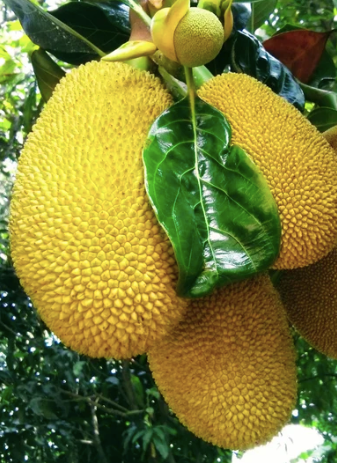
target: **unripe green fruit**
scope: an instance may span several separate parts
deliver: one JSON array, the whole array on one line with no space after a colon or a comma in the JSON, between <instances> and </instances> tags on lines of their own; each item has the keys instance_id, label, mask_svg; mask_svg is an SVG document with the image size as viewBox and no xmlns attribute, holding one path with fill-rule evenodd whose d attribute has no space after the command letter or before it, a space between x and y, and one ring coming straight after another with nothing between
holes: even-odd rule
<instances>
[{"instance_id":1,"label":"unripe green fruit","mask_svg":"<svg viewBox=\"0 0 337 463\"><path fill-rule=\"evenodd\" d=\"M209 11L199 8L192 7L181 20L175 30L174 37L174 46L177 58L182 65L190 67L194 67L203 65L211 61L217 56L221 49L224 41L224 30L222 24L215 14Z\"/></svg>"}]
</instances>

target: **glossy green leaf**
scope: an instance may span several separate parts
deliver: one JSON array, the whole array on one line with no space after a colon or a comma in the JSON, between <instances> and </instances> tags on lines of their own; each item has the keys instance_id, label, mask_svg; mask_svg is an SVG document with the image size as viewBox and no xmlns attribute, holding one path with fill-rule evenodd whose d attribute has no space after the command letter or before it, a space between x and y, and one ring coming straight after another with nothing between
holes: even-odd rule
<instances>
[{"instance_id":1,"label":"glossy green leaf","mask_svg":"<svg viewBox=\"0 0 337 463\"><path fill-rule=\"evenodd\" d=\"M276 93L284 98L298 109L303 111L305 102L303 91L291 73L282 63L267 52L260 41L256 37L245 30L235 32L235 34L224 45L218 56L205 66L215 75L219 74L229 69L233 72L245 73L257 79L269 87Z\"/></svg>"},{"instance_id":2,"label":"glossy green leaf","mask_svg":"<svg viewBox=\"0 0 337 463\"><path fill-rule=\"evenodd\" d=\"M329 108L334 109L332 110L337 110L337 92L314 87L301 83L301 87L304 93L306 99L322 107Z\"/></svg>"},{"instance_id":3,"label":"glossy green leaf","mask_svg":"<svg viewBox=\"0 0 337 463\"><path fill-rule=\"evenodd\" d=\"M321 58L309 82L309 85L320 88L324 88L325 81L328 79L335 79L337 75L335 66L334 62L332 58L325 49Z\"/></svg>"},{"instance_id":4,"label":"glossy green leaf","mask_svg":"<svg viewBox=\"0 0 337 463\"><path fill-rule=\"evenodd\" d=\"M57 65L43 49L38 49L33 52L30 57L39 88L43 99L46 103L51 96L55 87L62 77L65 76L65 71Z\"/></svg>"},{"instance_id":5,"label":"glossy green leaf","mask_svg":"<svg viewBox=\"0 0 337 463\"><path fill-rule=\"evenodd\" d=\"M303 110L305 101L303 91L289 70L278 60L266 51L261 43L256 37L246 31L239 31L234 38L230 56L230 62L232 70L236 72L241 72L250 75L268 86L276 93L283 97L300 110Z\"/></svg>"},{"instance_id":6,"label":"glossy green leaf","mask_svg":"<svg viewBox=\"0 0 337 463\"><path fill-rule=\"evenodd\" d=\"M148 142L143 154L145 167L145 184L152 205L159 221L168 234L174 249L179 269L178 293L183 296L198 297L210 293L212 289L234 281L243 279L267 269L278 256L281 230L277 207L265 179L245 152L239 146L230 146L231 130L229 123L219 111L197 98L193 115L188 99L183 99L164 112L154 123L149 133Z\"/></svg>"},{"instance_id":7,"label":"glossy green leaf","mask_svg":"<svg viewBox=\"0 0 337 463\"><path fill-rule=\"evenodd\" d=\"M251 16L251 5L248 3L234 3L233 5L232 3L233 25L233 30L235 31L244 29L247 25Z\"/></svg>"},{"instance_id":8,"label":"glossy green leaf","mask_svg":"<svg viewBox=\"0 0 337 463\"><path fill-rule=\"evenodd\" d=\"M97 47L106 53L111 52L126 42L129 38L130 34L129 11L129 7L118 1L107 3L95 2L95 4L88 3L82 2L70 2L61 6L56 10L49 13L67 25L87 39ZM49 51L63 61L73 64L80 64L97 58L97 54L91 55L80 53L69 53L68 50L58 50L54 49Z\"/></svg>"},{"instance_id":9,"label":"glossy green leaf","mask_svg":"<svg viewBox=\"0 0 337 463\"><path fill-rule=\"evenodd\" d=\"M318 108L310 112L308 116L308 120L314 125L315 125L320 132L324 132L330 128L337 125L337 110L331 108L323 107L322 108Z\"/></svg>"},{"instance_id":10,"label":"glossy green leaf","mask_svg":"<svg viewBox=\"0 0 337 463\"><path fill-rule=\"evenodd\" d=\"M78 53L91 56L91 60L103 55L103 52L86 38L64 23L43 9L37 4L30 0L4 0L7 5L12 9L20 21L24 30L29 37L35 44L40 46L44 49L70 53Z\"/></svg>"}]
</instances>

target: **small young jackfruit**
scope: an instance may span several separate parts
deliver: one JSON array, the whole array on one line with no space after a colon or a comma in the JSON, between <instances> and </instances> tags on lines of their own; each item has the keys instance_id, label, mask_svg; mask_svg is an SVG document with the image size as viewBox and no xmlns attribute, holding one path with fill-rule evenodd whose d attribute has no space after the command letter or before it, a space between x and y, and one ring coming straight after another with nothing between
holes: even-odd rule
<instances>
[{"instance_id":1,"label":"small young jackfruit","mask_svg":"<svg viewBox=\"0 0 337 463\"><path fill-rule=\"evenodd\" d=\"M121 63L91 62L71 71L60 83L43 111L27 141L20 158L11 206L10 227L11 250L15 268L23 287L32 300L43 320L66 345L81 353L96 357L126 358L146 351L152 343L166 331L167 324L178 320L187 302L177 297L175 290L177 271L173 251L155 217L145 192L141 154L149 128L157 116L171 104L171 97L156 77Z\"/></svg>"},{"instance_id":2,"label":"small young jackfruit","mask_svg":"<svg viewBox=\"0 0 337 463\"><path fill-rule=\"evenodd\" d=\"M295 353L284 308L276 291L267 276L264 275L228 286L207 297L193 300L181 322L149 350L150 367L159 389L180 421L199 437L223 448L243 450L263 443L271 439L289 419L296 400L296 378Z\"/></svg>"},{"instance_id":3,"label":"small young jackfruit","mask_svg":"<svg viewBox=\"0 0 337 463\"><path fill-rule=\"evenodd\" d=\"M272 92L269 88L248 75L231 73L215 77L206 83L199 91L200 97L220 110L229 120L232 130L231 143L238 145L244 149L261 170L267 181L278 206L282 228L282 240L280 254L274 265L277 269L289 269L301 267L314 263L330 252L335 245L337 234L337 158L333 150L324 138L310 122L296 109L282 98Z\"/></svg>"},{"instance_id":4,"label":"small young jackfruit","mask_svg":"<svg viewBox=\"0 0 337 463\"><path fill-rule=\"evenodd\" d=\"M175 50L178 60L182 65L190 67L200 66L213 60L218 54L223 46L224 38L224 30L222 25L216 15L209 11L199 8L192 7L179 23L175 30L174 37L174 44Z\"/></svg>"},{"instance_id":5,"label":"small young jackfruit","mask_svg":"<svg viewBox=\"0 0 337 463\"><path fill-rule=\"evenodd\" d=\"M318 262L305 268L286 271L282 272L280 279L277 285L287 312L289 319L301 336L310 344L322 353L337 360L337 250L335 249Z\"/></svg>"},{"instance_id":6,"label":"small young jackfruit","mask_svg":"<svg viewBox=\"0 0 337 463\"><path fill-rule=\"evenodd\" d=\"M193 7L189 9L189 3L176 1L171 8L164 8L158 11L152 19L151 28L152 40L157 47L166 57L183 65L189 67L193 67L200 66L209 62L217 56L223 45L225 37L224 28L217 16L213 13L205 9Z\"/></svg>"}]
</instances>

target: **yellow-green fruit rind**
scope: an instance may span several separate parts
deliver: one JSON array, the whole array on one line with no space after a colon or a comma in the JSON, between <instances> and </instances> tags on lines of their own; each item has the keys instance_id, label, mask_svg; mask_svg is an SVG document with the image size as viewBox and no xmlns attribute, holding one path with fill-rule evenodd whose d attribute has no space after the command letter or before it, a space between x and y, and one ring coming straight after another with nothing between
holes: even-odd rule
<instances>
[{"instance_id":1,"label":"yellow-green fruit rind","mask_svg":"<svg viewBox=\"0 0 337 463\"><path fill-rule=\"evenodd\" d=\"M177 272L173 251L155 217L145 192L141 153L151 124L171 103L171 97L154 76L121 63L92 62L71 71L58 85L28 139L20 158L11 207L10 227L11 251L16 271L25 290L32 300L42 318L53 332L68 346L81 353L96 357L126 358L145 352L156 339L165 333L168 323L176 321L187 303L176 296L175 288Z\"/></svg>"},{"instance_id":2,"label":"yellow-green fruit rind","mask_svg":"<svg viewBox=\"0 0 337 463\"><path fill-rule=\"evenodd\" d=\"M318 262L305 268L282 272L280 280L277 286L280 291L289 319L301 336L310 344L322 353L330 357L337 359L337 249L335 249Z\"/></svg>"},{"instance_id":3,"label":"yellow-green fruit rind","mask_svg":"<svg viewBox=\"0 0 337 463\"><path fill-rule=\"evenodd\" d=\"M289 269L301 267L314 263L330 252L336 243L337 231L337 158L332 148L312 124L296 109L282 98L271 91L268 87L249 76L242 74L225 74L210 80L199 91L200 97L220 110L229 120L233 133L231 143L242 147L259 167L266 179L278 206L282 228L282 242L279 256L274 265L278 269Z\"/></svg>"},{"instance_id":4,"label":"yellow-green fruit rind","mask_svg":"<svg viewBox=\"0 0 337 463\"><path fill-rule=\"evenodd\" d=\"M284 308L268 277L264 275L225 287L210 296L192 301L183 319L169 334L154 345L149 352L150 368L160 391L180 421L199 437L223 448L243 450L263 443L271 439L289 419L296 400L296 378L295 355Z\"/></svg>"},{"instance_id":5,"label":"yellow-green fruit rind","mask_svg":"<svg viewBox=\"0 0 337 463\"><path fill-rule=\"evenodd\" d=\"M222 25L217 16L209 11L199 8L192 7L179 23L174 32L174 44L175 52L179 62L183 65L189 67L194 67L203 65L211 61L217 56L221 49L224 41L224 30Z\"/></svg>"}]
</instances>

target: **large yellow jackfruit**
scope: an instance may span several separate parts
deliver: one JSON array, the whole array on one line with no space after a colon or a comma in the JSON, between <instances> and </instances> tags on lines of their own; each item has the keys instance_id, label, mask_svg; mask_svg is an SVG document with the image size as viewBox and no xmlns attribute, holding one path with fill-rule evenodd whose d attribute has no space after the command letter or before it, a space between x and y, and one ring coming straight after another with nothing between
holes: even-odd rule
<instances>
[{"instance_id":1,"label":"large yellow jackfruit","mask_svg":"<svg viewBox=\"0 0 337 463\"><path fill-rule=\"evenodd\" d=\"M208 81L199 91L200 97L220 110L228 119L232 127L233 134L231 142L245 149L263 173L267 181L277 203L282 225L282 240L280 254L274 265L277 269L289 269L301 267L311 264L325 256L335 246L337 234L337 159L331 147L317 129L290 104L274 93L267 87L253 78L243 74L224 74Z\"/></svg>"},{"instance_id":2,"label":"large yellow jackfruit","mask_svg":"<svg viewBox=\"0 0 337 463\"><path fill-rule=\"evenodd\" d=\"M157 78L121 63L92 62L70 72L59 84L30 135L21 155L11 206L10 228L11 250L16 271L25 290L48 326L67 346L90 356L124 358L145 352L151 344L166 331L167 324L179 318L187 302L177 297L175 290L177 271L173 251L155 217L145 192L141 154L149 128L157 116L171 104L171 97Z\"/></svg>"},{"instance_id":3,"label":"large yellow jackfruit","mask_svg":"<svg viewBox=\"0 0 337 463\"><path fill-rule=\"evenodd\" d=\"M170 406L184 425L201 438L221 447L232 449L246 449L263 443L272 438L289 419L296 397L296 379L295 354L284 309L277 293L267 276L263 275L221 289L211 296L194 300L180 323L166 336L157 342L149 351L150 367L159 389Z\"/></svg>"},{"instance_id":4,"label":"large yellow jackfruit","mask_svg":"<svg viewBox=\"0 0 337 463\"><path fill-rule=\"evenodd\" d=\"M280 279L277 285L286 309L290 321L305 340L319 351L328 356L337 359L337 249L335 249L318 262L305 268L286 271L282 272Z\"/></svg>"},{"instance_id":5,"label":"large yellow jackfruit","mask_svg":"<svg viewBox=\"0 0 337 463\"><path fill-rule=\"evenodd\" d=\"M294 326L304 339L319 351L330 357L337 359L337 247L325 257L318 262L302 269L298 269L282 272L277 285L288 314L289 319ZM337 159L337 125L322 134L335 151L335 155Z\"/></svg>"}]
</instances>

